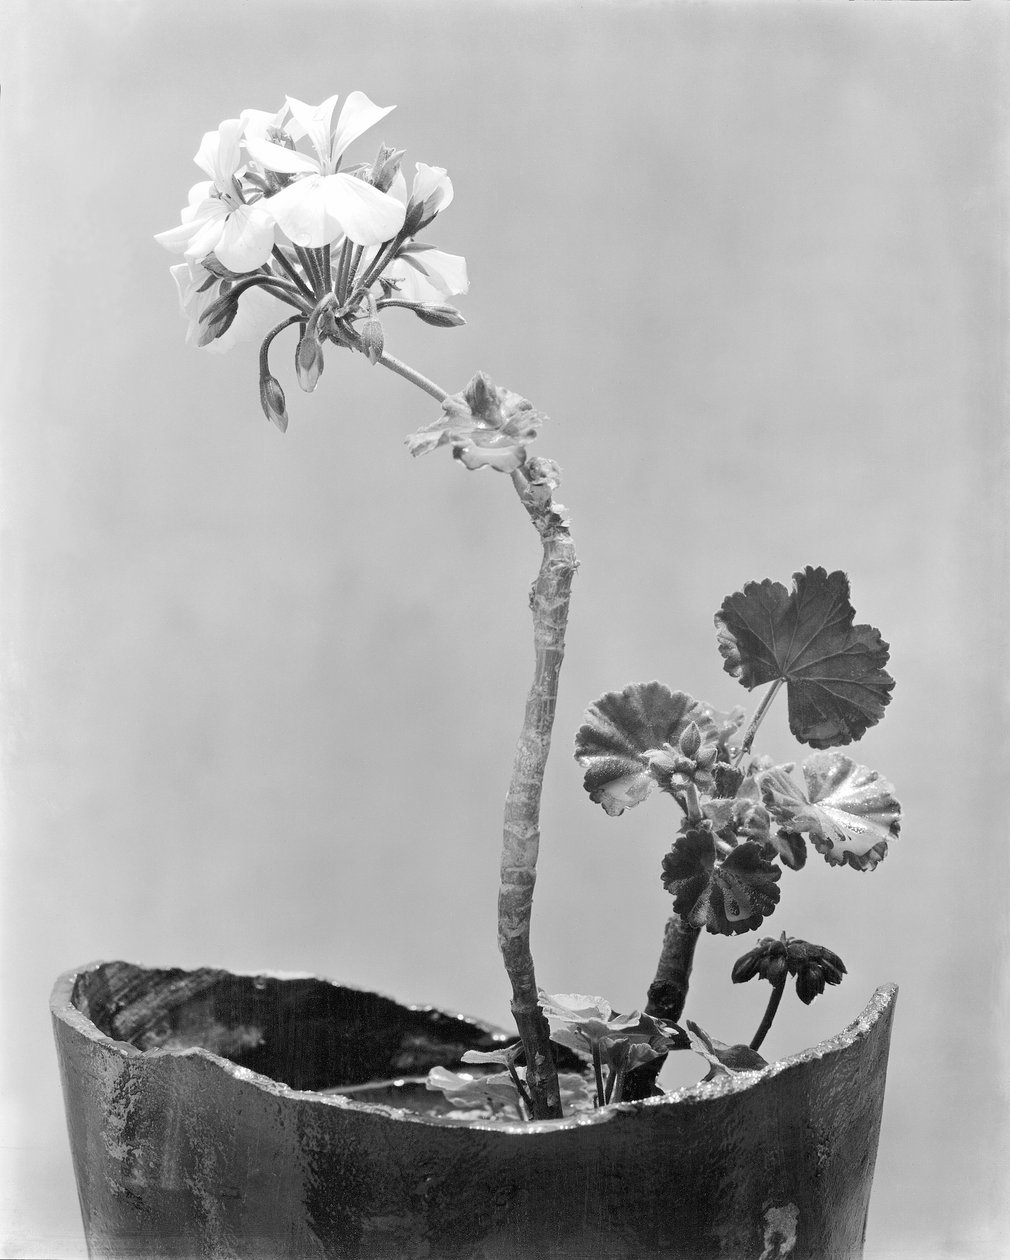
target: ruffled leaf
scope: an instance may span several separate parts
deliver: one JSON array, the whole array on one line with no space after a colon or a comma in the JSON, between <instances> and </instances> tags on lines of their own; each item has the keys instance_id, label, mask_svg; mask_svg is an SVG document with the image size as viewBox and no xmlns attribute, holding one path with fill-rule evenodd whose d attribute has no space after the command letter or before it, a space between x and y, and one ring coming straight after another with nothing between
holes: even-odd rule
<instances>
[{"instance_id":1,"label":"ruffled leaf","mask_svg":"<svg viewBox=\"0 0 1010 1260\"><path fill-rule=\"evenodd\" d=\"M802 767L807 791L802 790L782 766L759 771L758 778L766 806L785 832L806 834L814 846L833 865L847 864L859 870L874 869L886 854L889 841L900 835L901 809L891 784L877 773L839 753L817 753L807 758Z\"/></svg>"},{"instance_id":2,"label":"ruffled leaf","mask_svg":"<svg viewBox=\"0 0 1010 1260\"><path fill-rule=\"evenodd\" d=\"M715 619L724 668L749 689L781 679L787 683L790 730L799 741L820 749L850 743L881 718L895 682L883 669L890 651L877 630L868 625L853 625L854 610L849 600L849 584L845 573L809 567L793 575L793 592L769 580L745 585L743 591L727 597Z\"/></svg>"},{"instance_id":3,"label":"ruffled leaf","mask_svg":"<svg viewBox=\"0 0 1010 1260\"><path fill-rule=\"evenodd\" d=\"M451 446L453 456L471 470L490 467L502 472L514 472L527 461L527 445L537 437L545 416L537 411L529 401L512 391L496 387L484 373L478 373L463 391L444 399L442 416L405 438L409 452L416 457L444 445Z\"/></svg>"},{"instance_id":4,"label":"ruffled leaf","mask_svg":"<svg viewBox=\"0 0 1010 1260\"><path fill-rule=\"evenodd\" d=\"M772 913L781 896L777 886L782 871L768 861L760 844L752 841L741 843L721 861L716 860L715 835L710 822L704 822L684 830L664 859L662 882L674 898L674 910L694 926L716 934L732 935L755 929Z\"/></svg>"},{"instance_id":5,"label":"ruffled leaf","mask_svg":"<svg viewBox=\"0 0 1010 1260\"><path fill-rule=\"evenodd\" d=\"M674 692L659 682L629 685L623 691L607 693L591 705L576 736L575 757L585 769L584 786L592 801L600 804L609 815L616 816L645 799L657 781L668 778L668 757L662 755L666 747L679 750L680 739L694 722L704 746L712 747L719 734L708 707L682 692Z\"/></svg>"}]
</instances>

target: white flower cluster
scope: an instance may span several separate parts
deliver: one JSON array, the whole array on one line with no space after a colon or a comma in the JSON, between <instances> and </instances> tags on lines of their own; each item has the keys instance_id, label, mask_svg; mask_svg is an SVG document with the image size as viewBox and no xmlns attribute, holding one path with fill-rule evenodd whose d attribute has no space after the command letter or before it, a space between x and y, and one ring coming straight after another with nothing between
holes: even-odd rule
<instances>
[{"instance_id":1,"label":"white flower cluster","mask_svg":"<svg viewBox=\"0 0 1010 1260\"><path fill-rule=\"evenodd\" d=\"M224 351L237 341L265 337L261 354L261 385L270 378L265 356L273 336L288 324L300 324L299 379L304 389L313 389L321 367L320 342L327 341L366 353L374 362L382 355L382 331L377 312L386 307L405 307L435 326L456 326L464 320L445 300L468 290L465 260L415 239L452 200L454 190L444 168L418 163L410 191L400 169L403 153L382 146L373 164L343 165L348 146L391 111L352 91L336 114L337 95L314 107L289 96L278 114L248 109L204 136L194 160L209 178L193 185L179 225L154 238L185 261L171 268L189 324L188 340L200 347Z\"/></svg>"}]
</instances>

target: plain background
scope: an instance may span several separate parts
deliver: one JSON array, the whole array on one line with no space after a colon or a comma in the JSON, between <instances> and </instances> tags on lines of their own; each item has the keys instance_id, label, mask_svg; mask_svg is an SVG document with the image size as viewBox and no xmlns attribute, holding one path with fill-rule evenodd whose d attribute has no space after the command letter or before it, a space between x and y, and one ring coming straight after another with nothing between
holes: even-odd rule
<instances>
[{"instance_id":1,"label":"plain background","mask_svg":"<svg viewBox=\"0 0 1010 1260\"><path fill-rule=\"evenodd\" d=\"M721 669L711 618L724 596L752 579L788 580L805 563L848 571L857 613L892 643L893 704L855 754L894 782L908 817L900 840L872 875L811 862L782 880L782 904L765 929L819 940L844 956L850 975L808 1010L788 996L766 1051L783 1055L841 1029L887 979L901 985L866 1257L994 1257L1006 1253L1007 1108L1004 493L1000 436L1007 399L1006 287L1009 11L989 4L389 4L36 0L7 6L0 46L3 250L3 1108L0 1250L7 1257L83 1256L46 1002L57 973L95 958L310 971L508 1023L507 989L494 942L500 811L532 661L526 599L540 551L506 477L466 473L441 452L412 462L401 439L439 409L397 377L334 350L314 396L297 391L283 337L276 347L292 423L283 437L259 413L255 346L215 357L186 347L167 256L150 238L178 221L201 134L239 111L360 90L397 109L351 153L367 160L381 139L450 171L457 198L427 237L471 264L466 328L443 332L391 317L386 348L453 390L482 368L551 415L538 451L559 460L580 560L548 783L533 942L543 986L605 994L621 1010L643 1002L669 903L657 875L673 821L658 800L615 820L587 802L570 746L585 706L604 691L655 677L726 708L749 698ZM728 969L756 937L703 939L688 1013L724 1040L748 1039L765 1004L759 985L731 986ZM760 747L781 760L797 755L781 710L767 721Z\"/></svg>"}]
</instances>

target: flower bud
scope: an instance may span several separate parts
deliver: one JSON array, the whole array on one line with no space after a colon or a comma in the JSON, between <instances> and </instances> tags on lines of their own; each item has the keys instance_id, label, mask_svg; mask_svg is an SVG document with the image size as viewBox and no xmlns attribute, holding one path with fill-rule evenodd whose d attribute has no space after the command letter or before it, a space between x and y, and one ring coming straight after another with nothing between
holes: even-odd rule
<instances>
[{"instance_id":1,"label":"flower bud","mask_svg":"<svg viewBox=\"0 0 1010 1260\"><path fill-rule=\"evenodd\" d=\"M460 312L452 306L442 304L440 305L418 305L413 307L414 312L424 323L438 327L455 327L464 325L465 321Z\"/></svg>"},{"instance_id":2,"label":"flower bud","mask_svg":"<svg viewBox=\"0 0 1010 1260\"><path fill-rule=\"evenodd\" d=\"M373 365L377 363L383 352L384 338L382 324L377 318L368 318L362 324L359 333L360 347Z\"/></svg>"},{"instance_id":3,"label":"flower bud","mask_svg":"<svg viewBox=\"0 0 1010 1260\"><path fill-rule=\"evenodd\" d=\"M296 372L299 385L306 392L313 392L322 373L324 364L322 347L314 332L307 331L298 344L296 351Z\"/></svg>"},{"instance_id":4,"label":"flower bud","mask_svg":"<svg viewBox=\"0 0 1010 1260\"><path fill-rule=\"evenodd\" d=\"M381 192L388 192L399 170L404 154L403 150L396 151L386 146L381 145L371 171L368 177L368 181Z\"/></svg>"},{"instance_id":5,"label":"flower bud","mask_svg":"<svg viewBox=\"0 0 1010 1260\"><path fill-rule=\"evenodd\" d=\"M695 758L701 746L702 741L701 732L696 722L691 721L681 735L679 742L680 751L687 758Z\"/></svg>"},{"instance_id":6,"label":"flower bud","mask_svg":"<svg viewBox=\"0 0 1010 1260\"><path fill-rule=\"evenodd\" d=\"M270 373L260 377L260 397L261 405L266 416L282 433L287 431L288 423L284 393L278 381Z\"/></svg>"},{"instance_id":7,"label":"flower bud","mask_svg":"<svg viewBox=\"0 0 1010 1260\"><path fill-rule=\"evenodd\" d=\"M198 347L203 348L223 335L230 327L236 316L238 308L238 299L223 291L220 296L204 310L200 317L199 323L201 327L196 343Z\"/></svg>"}]
</instances>

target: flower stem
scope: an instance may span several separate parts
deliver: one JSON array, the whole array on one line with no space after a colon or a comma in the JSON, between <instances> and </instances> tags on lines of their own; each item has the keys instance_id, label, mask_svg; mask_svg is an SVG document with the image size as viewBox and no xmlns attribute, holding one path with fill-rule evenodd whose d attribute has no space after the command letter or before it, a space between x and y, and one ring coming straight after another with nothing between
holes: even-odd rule
<instances>
[{"instance_id":1,"label":"flower stem","mask_svg":"<svg viewBox=\"0 0 1010 1260\"><path fill-rule=\"evenodd\" d=\"M273 328L265 337L260 348L259 356L260 378L269 376L269 364L268 359L270 347L273 341L280 332L294 323L303 321L305 316L296 314L283 321Z\"/></svg>"},{"instance_id":2,"label":"flower stem","mask_svg":"<svg viewBox=\"0 0 1010 1260\"><path fill-rule=\"evenodd\" d=\"M274 258L280 263L281 267L304 295L311 300L314 296L311 289L302 276L287 258L279 246L274 245L272 253Z\"/></svg>"},{"instance_id":3,"label":"flower stem","mask_svg":"<svg viewBox=\"0 0 1010 1260\"><path fill-rule=\"evenodd\" d=\"M782 977L774 982L771 995L762 1020L755 1034L750 1043L750 1048L755 1051L759 1049L772 1024L781 1000L784 991L788 973L784 971Z\"/></svg>"},{"instance_id":4,"label":"flower stem","mask_svg":"<svg viewBox=\"0 0 1010 1260\"><path fill-rule=\"evenodd\" d=\"M736 756L735 761L736 765L749 753L757 731L775 697L786 679L780 677L775 679L763 697L745 733L744 737Z\"/></svg>"},{"instance_id":5,"label":"flower stem","mask_svg":"<svg viewBox=\"0 0 1010 1260\"><path fill-rule=\"evenodd\" d=\"M342 245L338 265L335 288L335 292L338 302L342 304L346 301L348 285L348 271L352 247L350 240L345 239Z\"/></svg>"},{"instance_id":6,"label":"flower stem","mask_svg":"<svg viewBox=\"0 0 1010 1260\"><path fill-rule=\"evenodd\" d=\"M535 666L505 805L498 916L499 945L513 991L512 1009L526 1053L526 1080L536 1119L562 1116L556 1069L550 1045L548 1024L540 1009L529 935L540 836L539 817L543 779L551 741L572 581L578 563L568 525L556 510L548 486L530 482L521 468L512 474L517 493L541 538L544 557L529 600L534 624Z\"/></svg>"},{"instance_id":7,"label":"flower stem","mask_svg":"<svg viewBox=\"0 0 1010 1260\"><path fill-rule=\"evenodd\" d=\"M403 238L399 234L382 247L362 277L357 281L354 291L356 295L367 290L377 278L395 255L397 250L402 243Z\"/></svg>"},{"instance_id":8,"label":"flower stem","mask_svg":"<svg viewBox=\"0 0 1010 1260\"><path fill-rule=\"evenodd\" d=\"M321 298L326 290L323 285L316 262L315 251L301 246L294 246L295 250L304 271L310 282L314 298Z\"/></svg>"},{"instance_id":9,"label":"flower stem","mask_svg":"<svg viewBox=\"0 0 1010 1260\"><path fill-rule=\"evenodd\" d=\"M392 356L384 353L378 357L377 362L409 381L439 401L444 401L448 396L447 392L415 370Z\"/></svg>"}]
</instances>

